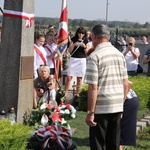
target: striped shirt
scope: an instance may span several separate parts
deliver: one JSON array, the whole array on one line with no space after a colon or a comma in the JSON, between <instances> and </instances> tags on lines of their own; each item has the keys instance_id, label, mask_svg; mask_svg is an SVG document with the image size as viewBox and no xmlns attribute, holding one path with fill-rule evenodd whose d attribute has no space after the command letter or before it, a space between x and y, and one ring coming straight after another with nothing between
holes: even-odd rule
<instances>
[{"instance_id":1,"label":"striped shirt","mask_svg":"<svg viewBox=\"0 0 150 150\"><path fill-rule=\"evenodd\" d=\"M128 79L126 66L125 59L122 53L117 50L114 46L112 46L110 42L105 42L107 43L102 43L98 45L88 58L87 65L86 73L84 82L88 84L96 84L98 87L98 92L96 105L95 110L95 114L102 114L111 113L122 112L123 110L124 94L123 83L123 79Z\"/></svg>"}]
</instances>

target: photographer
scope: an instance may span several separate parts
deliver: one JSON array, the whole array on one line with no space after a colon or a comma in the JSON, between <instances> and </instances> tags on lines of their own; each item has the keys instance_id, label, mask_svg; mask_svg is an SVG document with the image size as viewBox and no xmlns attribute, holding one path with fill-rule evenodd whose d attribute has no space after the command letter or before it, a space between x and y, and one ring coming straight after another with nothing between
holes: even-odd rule
<instances>
[{"instance_id":1,"label":"photographer","mask_svg":"<svg viewBox=\"0 0 150 150\"><path fill-rule=\"evenodd\" d=\"M124 49L122 53L124 54L126 62L128 75L131 76L137 76L137 71L139 61L138 63L138 57L139 59L140 53L139 48L133 47L135 46L135 42L136 42L134 38L133 37L129 37L128 40L128 45L126 49Z\"/></svg>"},{"instance_id":2,"label":"photographer","mask_svg":"<svg viewBox=\"0 0 150 150\"><path fill-rule=\"evenodd\" d=\"M40 66L38 69L39 76L34 80L34 93L33 104L33 108L36 108L40 99L42 98L43 100L43 102L47 102L47 104L49 100L55 100L56 98L55 82L56 83L54 76L53 78L53 75L48 75L50 74L50 70L48 66Z\"/></svg>"}]
</instances>

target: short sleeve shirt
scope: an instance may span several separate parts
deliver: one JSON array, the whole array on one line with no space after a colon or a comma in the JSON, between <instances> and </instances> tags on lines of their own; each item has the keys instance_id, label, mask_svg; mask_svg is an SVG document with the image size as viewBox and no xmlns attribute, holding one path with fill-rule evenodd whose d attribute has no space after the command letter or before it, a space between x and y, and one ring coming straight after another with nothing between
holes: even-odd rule
<instances>
[{"instance_id":1,"label":"short sleeve shirt","mask_svg":"<svg viewBox=\"0 0 150 150\"><path fill-rule=\"evenodd\" d=\"M123 54L108 42L100 44L95 48L94 52L92 52L88 58L87 62L87 66L85 78L84 82L88 84L97 84L98 88L98 92L96 105L95 110L95 114L102 114L111 113L122 112L123 110L124 93L123 84L123 80L128 78L127 73L125 58L124 58Z\"/></svg>"},{"instance_id":2,"label":"short sleeve shirt","mask_svg":"<svg viewBox=\"0 0 150 150\"><path fill-rule=\"evenodd\" d=\"M137 70L138 60L139 59L135 59L135 58L131 52L129 51L125 56L126 63L127 67L127 71L133 71ZM134 51L136 52L140 52L139 49L140 48L135 48ZM122 53L126 52L126 48L125 51L124 49Z\"/></svg>"}]
</instances>

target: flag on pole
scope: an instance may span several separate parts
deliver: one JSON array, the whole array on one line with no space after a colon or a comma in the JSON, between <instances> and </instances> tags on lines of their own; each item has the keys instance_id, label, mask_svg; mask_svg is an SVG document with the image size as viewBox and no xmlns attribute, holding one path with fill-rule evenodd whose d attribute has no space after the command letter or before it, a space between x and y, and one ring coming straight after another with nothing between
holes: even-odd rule
<instances>
[{"instance_id":1,"label":"flag on pole","mask_svg":"<svg viewBox=\"0 0 150 150\"><path fill-rule=\"evenodd\" d=\"M67 4L67 0L62 0L62 9L60 19L59 25L58 36L58 53L61 57L67 48L68 42L68 15Z\"/></svg>"},{"instance_id":2,"label":"flag on pole","mask_svg":"<svg viewBox=\"0 0 150 150\"><path fill-rule=\"evenodd\" d=\"M58 33L58 37L57 41L58 39L57 43L58 53L59 56L57 61L56 68L57 73L55 74L57 74L56 79L59 79L61 76L62 61L61 58L63 54L67 48L68 44L68 13L67 4L67 0L62 0L62 6L60 18Z\"/></svg>"}]
</instances>

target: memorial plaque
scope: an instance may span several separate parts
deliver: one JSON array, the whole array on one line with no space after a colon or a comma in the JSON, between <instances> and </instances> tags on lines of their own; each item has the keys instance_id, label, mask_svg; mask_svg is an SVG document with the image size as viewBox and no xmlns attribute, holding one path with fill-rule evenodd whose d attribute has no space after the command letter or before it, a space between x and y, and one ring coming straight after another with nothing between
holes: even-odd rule
<instances>
[{"instance_id":1,"label":"memorial plaque","mask_svg":"<svg viewBox=\"0 0 150 150\"><path fill-rule=\"evenodd\" d=\"M32 79L33 77L33 70L34 60L34 56L24 56L22 57L21 58L21 80L28 79Z\"/></svg>"}]
</instances>

